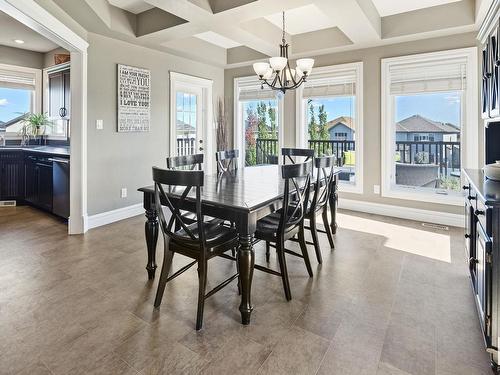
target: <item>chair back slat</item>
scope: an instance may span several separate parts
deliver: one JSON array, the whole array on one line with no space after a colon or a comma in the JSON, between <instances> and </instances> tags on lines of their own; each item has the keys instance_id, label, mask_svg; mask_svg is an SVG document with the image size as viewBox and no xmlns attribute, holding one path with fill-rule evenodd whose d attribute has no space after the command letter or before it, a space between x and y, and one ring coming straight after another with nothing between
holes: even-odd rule
<instances>
[{"instance_id":1,"label":"chair back slat","mask_svg":"<svg viewBox=\"0 0 500 375\"><path fill-rule=\"evenodd\" d=\"M237 163L236 161L239 157L239 150L235 149L231 150L225 150L216 152L217 172L220 173L226 172L232 168L237 170Z\"/></svg>"},{"instance_id":2,"label":"chair back slat","mask_svg":"<svg viewBox=\"0 0 500 375\"><path fill-rule=\"evenodd\" d=\"M201 209L201 188L204 182L204 171L178 170L169 170L153 167L153 178L155 185L155 201L156 207L160 221L160 225L163 232L170 237L175 240L187 242L193 244L197 244L202 248L205 243L203 228L203 215ZM198 235L193 232L192 222L186 220L182 213L182 208L188 196L193 188L196 192L196 213L197 221L196 226ZM182 193L175 199L170 199L169 195L165 192L164 185L169 187L171 190L184 187ZM162 203L167 207L171 214L169 221L166 220L162 207ZM177 234L181 227L187 235L185 236Z\"/></svg>"},{"instance_id":3,"label":"chair back slat","mask_svg":"<svg viewBox=\"0 0 500 375\"><path fill-rule=\"evenodd\" d=\"M176 169L183 168L181 169L196 170L194 169L203 170L204 155L202 154L194 154L192 155L188 155L171 157L167 157L167 169Z\"/></svg>"},{"instance_id":4,"label":"chair back slat","mask_svg":"<svg viewBox=\"0 0 500 375\"><path fill-rule=\"evenodd\" d=\"M293 157L305 157L305 158L304 162L308 162L310 160L314 158L314 149L289 148L282 148L283 164L287 164L287 159L293 164L297 163L296 162Z\"/></svg>"},{"instance_id":5,"label":"chair back slat","mask_svg":"<svg viewBox=\"0 0 500 375\"><path fill-rule=\"evenodd\" d=\"M310 207L312 211L316 211L323 207L328 203L329 196L333 185L334 176L335 168L335 156L327 156L325 157L321 157L315 158L314 163L317 170L316 182L313 196Z\"/></svg>"},{"instance_id":6,"label":"chair back slat","mask_svg":"<svg viewBox=\"0 0 500 375\"><path fill-rule=\"evenodd\" d=\"M284 165L281 167L282 177L285 181L283 206L278 231L283 234L302 221L307 210L308 200L309 195L312 169L312 162L308 162L298 164Z\"/></svg>"}]
</instances>

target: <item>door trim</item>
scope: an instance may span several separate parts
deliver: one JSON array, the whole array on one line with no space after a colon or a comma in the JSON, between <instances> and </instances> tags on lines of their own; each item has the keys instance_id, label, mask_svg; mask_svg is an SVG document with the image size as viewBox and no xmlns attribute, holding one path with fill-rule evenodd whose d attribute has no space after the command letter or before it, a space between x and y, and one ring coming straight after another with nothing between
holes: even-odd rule
<instances>
[{"instance_id":1,"label":"door trim","mask_svg":"<svg viewBox=\"0 0 500 375\"><path fill-rule=\"evenodd\" d=\"M68 234L75 234L84 233L88 230L87 215L87 50L89 43L41 6L32 0L0 0L0 10L4 12L31 29L69 51L71 55L71 60L70 64L72 73L70 78L72 107L71 116L71 138L70 151L71 155L70 178L70 217L68 223Z\"/></svg>"},{"instance_id":2,"label":"door trim","mask_svg":"<svg viewBox=\"0 0 500 375\"><path fill-rule=\"evenodd\" d=\"M202 111L202 122L204 138L204 154L205 162L204 169L206 173L211 174L214 169L214 161L215 147L213 147L213 143L215 128L213 118L213 80L189 75L171 71L169 72L170 82L170 90L169 94L170 107L169 142L170 148L168 154L172 156L176 147L175 136L176 111L174 107L175 103L175 94L176 86L182 84L194 86L198 87L202 89L202 101L201 105Z\"/></svg>"}]
</instances>

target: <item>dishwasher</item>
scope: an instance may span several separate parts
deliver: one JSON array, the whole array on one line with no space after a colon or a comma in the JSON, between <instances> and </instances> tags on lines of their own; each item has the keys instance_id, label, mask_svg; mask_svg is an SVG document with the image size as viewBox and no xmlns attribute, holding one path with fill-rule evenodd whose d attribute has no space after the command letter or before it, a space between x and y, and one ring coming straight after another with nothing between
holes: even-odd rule
<instances>
[{"instance_id":1,"label":"dishwasher","mask_svg":"<svg viewBox=\"0 0 500 375\"><path fill-rule=\"evenodd\" d=\"M70 163L69 159L59 158L52 158L49 160L53 162L53 171L52 175L53 181L53 202L52 213L68 220L70 212Z\"/></svg>"}]
</instances>

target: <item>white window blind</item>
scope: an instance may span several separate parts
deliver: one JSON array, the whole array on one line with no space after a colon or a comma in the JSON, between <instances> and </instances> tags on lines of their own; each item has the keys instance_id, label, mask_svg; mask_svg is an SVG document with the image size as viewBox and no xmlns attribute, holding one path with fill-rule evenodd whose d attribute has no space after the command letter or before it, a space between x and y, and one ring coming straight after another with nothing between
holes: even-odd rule
<instances>
[{"instance_id":1,"label":"white window blind","mask_svg":"<svg viewBox=\"0 0 500 375\"><path fill-rule=\"evenodd\" d=\"M10 88L17 89L24 89L35 90L36 78L34 73L17 71L5 69L0 69L0 87Z\"/></svg>"},{"instance_id":2,"label":"white window blind","mask_svg":"<svg viewBox=\"0 0 500 375\"><path fill-rule=\"evenodd\" d=\"M341 70L333 72L314 74L314 70L310 77L307 80L304 86L303 93L303 97L308 98L317 98L333 96L352 96L356 94L356 70L352 69L347 70Z\"/></svg>"},{"instance_id":3,"label":"white window blind","mask_svg":"<svg viewBox=\"0 0 500 375\"><path fill-rule=\"evenodd\" d=\"M276 92L269 88L264 85L263 90L257 78L254 80L246 82L238 82L238 100L241 101L266 100L271 100L276 99Z\"/></svg>"},{"instance_id":4,"label":"white window blind","mask_svg":"<svg viewBox=\"0 0 500 375\"><path fill-rule=\"evenodd\" d=\"M415 94L429 92L464 90L466 89L466 72L467 68L465 58L455 58L451 59L442 59L414 64L403 64L393 65L389 68L390 90L390 95L396 95Z\"/></svg>"}]
</instances>

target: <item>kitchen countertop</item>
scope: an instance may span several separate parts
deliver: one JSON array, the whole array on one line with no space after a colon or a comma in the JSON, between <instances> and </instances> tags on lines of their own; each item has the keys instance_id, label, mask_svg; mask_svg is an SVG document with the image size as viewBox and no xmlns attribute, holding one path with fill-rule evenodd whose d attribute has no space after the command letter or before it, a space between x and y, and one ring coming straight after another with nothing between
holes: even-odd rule
<instances>
[{"instance_id":1,"label":"kitchen countertop","mask_svg":"<svg viewBox=\"0 0 500 375\"><path fill-rule=\"evenodd\" d=\"M484 175L484 171L480 169L463 169L463 171L474 188L477 192L480 198L486 205L491 206L500 206L500 182L492 180L487 179Z\"/></svg>"},{"instance_id":2,"label":"kitchen countertop","mask_svg":"<svg viewBox=\"0 0 500 375\"><path fill-rule=\"evenodd\" d=\"M31 153L36 153L47 154L55 156L59 156L68 157L70 156L70 151L68 146L27 146L23 147L19 146L0 146L0 152L5 151L18 151L18 150Z\"/></svg>"}]
</instances>

